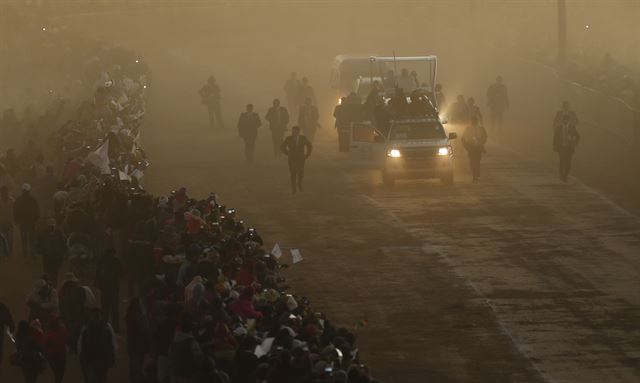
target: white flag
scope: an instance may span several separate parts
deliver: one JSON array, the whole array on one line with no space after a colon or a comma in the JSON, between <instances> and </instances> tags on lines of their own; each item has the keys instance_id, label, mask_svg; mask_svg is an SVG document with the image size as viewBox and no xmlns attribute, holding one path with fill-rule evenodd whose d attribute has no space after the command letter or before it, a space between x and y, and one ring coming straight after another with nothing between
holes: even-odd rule
<instances>
[{"instance_id":1,"label":"white flag","mask_svg":"<svg viewBox=\"0 0 640 383\"><path fill-rule=\"evenodd\" d=\"M268 354L271 349L275 339L274 337L269 337L264 339L262 343L255 348L254 353L258 358Z\"/></svg>"},{"instance_id":2,"label":"white flag","mask_svg":"<svg viewBox=\"0 0 640 383\"><path fill-rule=\"evenodd\" d=\"M294 264L301 262L303 259L303 258L299 249L291 249L290 251L291 253L293 265Z\"/></svg>"},{"instance_id":3,"label":"white flag","mask_svg":"<svg viewBox=\"0 0 640 383\"><path fill-rule=\"evenodd\" d=\"M282 256L282 252L280 247L278 243L276 243L273 248L271 252L271 254L277 258L279 258Z\"/></svg>"}]
</instances>

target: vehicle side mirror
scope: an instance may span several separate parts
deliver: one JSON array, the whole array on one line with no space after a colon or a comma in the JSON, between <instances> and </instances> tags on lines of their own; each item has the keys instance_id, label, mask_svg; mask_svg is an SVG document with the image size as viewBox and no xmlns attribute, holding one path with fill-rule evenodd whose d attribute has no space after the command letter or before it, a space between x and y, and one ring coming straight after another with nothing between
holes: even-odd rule
<instances>
[{"instance_id":1,"label":"vehicle side mirror","mask_svg":"<svg viewBox=\"0 0 640 383\"><path fill-rule=\"evenodd\" d=\"M452 132L450 133L449 134L449 140L453 140L457 138L458 138L458 137L457 133L453 132Z\"/></svg>"}]
</instances>

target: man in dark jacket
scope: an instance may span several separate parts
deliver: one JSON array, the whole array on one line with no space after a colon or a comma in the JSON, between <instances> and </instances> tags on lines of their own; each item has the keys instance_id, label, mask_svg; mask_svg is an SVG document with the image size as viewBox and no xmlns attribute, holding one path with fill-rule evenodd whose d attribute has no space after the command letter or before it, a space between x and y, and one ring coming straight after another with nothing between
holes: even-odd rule
<instances>
[{"instance_id":1,"label":"man in dark jacket","mask_svg":"<svg viewBox=\"0 0 640 383\"><path fill-rule=\"evenodd\" d=\"M96 268L96 285L101 291L101 303L103 314L106 320L110 320L115 331L119 333L119 302L120 282L124 272L121 262L117 257L113 249L108 249L102 258L98 262Z\"/></svg>"},{"instance_id":2,"label":"man in dark jacket","mask_svg":"<svg viewBox=\"0 0 640 383\"><path fill-rule=\"evenodd\" d=\"M77 353L77 342L83 322L86 320L87 292L79 283L79 281L73 273L69 272L65 274L63 283L59 291L59 304L61 317L69 333L69 344L70 348L73 353Z\"/></svg>"},{"instance_id":3,"label":"man in dark jacket","mask_svg":"<svg viewBox=\"0 0 640 383\"><path fill-rule=\"evenodd\" d=\"M316 132L319 127L319 113L317 107L312 104L312 98L306 98L303 105L300 108L298 119L298 124L309 141L313 143Z\"/></svg>"},{"instance_id":4,"label":"man in dark jacket","mask_svg":"<svg viewBox=\"0 0 640 383\"><path fill-rule=\"evenodd\" d=\"M253 104L247 104L246 111L241 114L238 123L239 136L245 141L245 156L249 164L253 163L254 154L258 128L261 126L261 121L259 115L253 111Z\"/></svg>"},{"instance_id":5,"label":"man in dark jacket","mask_svg":"<svg viewBox=\"0 0 640 383\"><path fill-rule=\"evenodd\" d=\"M553 142L554 150L559 154L559 177L563 182L567 182L571 166L572 159L576 146L580 140L580 136L576 128L578 121L576 114L570 110L569 104L566 100L563 104L563 109L557 113L554 119L554 133Z\"/></svg>"},{"instance_id":6,"label":"man in dark jacket","mask_svg":"<svg viewBox=\"0 0 640 383\"><path fill-rule=\"evenodd\" d=\"M217 123L218 128L223 128L223 124L220 105L220 88L215 79L214 76L210 76L207 82L199 91L202 103L207 108L209 117L209 123L211 128L214 128Z\"/></svg>"},{"instance_id":7,"label":"man in dark jacket","mask_svg":"<svg viewBox=\"0 0 640 383\"><path fill-rule=\"evenodd\" d=\"M288 110L280 105L280 100L276 99L273 101L273 105L268 111L265 118L269 123L269 129L271 129L274 152L276 158L280 153L280 145L282 144L287 126L289 122L289 115Z\"/></svg>"},{"instance_id":8,"label":"man in dark jacket","mask_svg":"<svg viewBox=\"0 0 640 383\"><path fill-rule=\"evenodd\" d=\"M43 272L49 275L53 286L57 286L59 270L62 264L67 249L65 236L62 233L57 227L55 219L51 218L47 220L47 227L44 232L41 233L38 242L38 253L42 256L43 266Z\"/></svg>"},{"instance_id":9,"label":"man in dark jacket","mask_svg":"<svg viewBox=\"0 0 640 383\"><path fill-rule=\"evenodd\" d=\"M495 83L489 86L487 93L487 105L490 110L490 121L492 129L498 132L500 131L502 127L504 111L509 108L509 101L507 88L504 84L501 76L498 76Z\"/></svg>"},{"instance_id":10,"label":"man in dark jacket","mask_svg":"<svg viewBox=\"0 0 640 383\"><path fill-rule=\"evenodd\" d=\"M91 311L89 320L82 330L80 336L78 343L78 349L79 357L86 383L87 382L98 382L102 383L107 381L108 370L114 366L117 349L117 340L112 328L107 322L103 320L100 310L96 308Z\"/></svg>"},{"instance_id":11,"label":"man in dark jacket","mask_svg":"<svg viewBox=\"0 0 640 383\"><path fill-rule=\"evenodd\" d=\"M34 255L35 235L35 225L40 216L40 211L39 206L36 200L31 194L31 186L28 184L22 184L22 193L16 200L14 204L14 221L19 224L21 237L22 251L24 256Z\"/></svg>"},{"instance_id":12,"label":"man in dark jacket","mask_svg":"<svg viewBox=\"0 0 640 383\"><path fill-rule=\"evenodd\" d=\"M292 128L292 135L286 138L281 147L282 152L287 155L291 181L292 192L295 194L297 190L302 191L302 181L304 177L304 168L306 159L310 156L313 149L311 142L304 136L300 134L300 129L297 125Z\"/></svg>"}]
</instances>

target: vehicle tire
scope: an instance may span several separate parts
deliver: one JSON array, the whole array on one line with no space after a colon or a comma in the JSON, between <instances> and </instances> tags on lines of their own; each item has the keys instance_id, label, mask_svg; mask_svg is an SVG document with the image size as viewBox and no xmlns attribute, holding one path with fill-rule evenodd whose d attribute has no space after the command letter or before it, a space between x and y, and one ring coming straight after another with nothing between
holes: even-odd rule
<instances>
[{"instance_id":1,"label":"vehicle tire","mask_svg":"<svg viewBox=\"0 0 640 383\"><path fill-rule=\"evenodd\" d=\"M392 176L391 176L385 171L383 171L382 174L382 180L384 185L388 187L392 187L395 183L395 181Z\"/></svg>"},{"instance_id":2,"label":"vehicle tire","mask_svg":"<svg viewBox=\"0 0 640 383\"><path fill-rule=\"evenodd\" d=\"M448 186L452 186L454 183L454 177L453 173L451 173L441 177L441 181L444 185Z\"/></svg>"}]
</instances>

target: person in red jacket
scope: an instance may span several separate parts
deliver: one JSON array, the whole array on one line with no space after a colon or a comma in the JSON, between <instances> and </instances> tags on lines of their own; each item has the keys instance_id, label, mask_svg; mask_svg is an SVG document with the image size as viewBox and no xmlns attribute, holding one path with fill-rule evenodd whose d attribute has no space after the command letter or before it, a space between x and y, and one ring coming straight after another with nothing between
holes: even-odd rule
<instances>
[{"instance_id":1,"label":"person in red jacket","mask_svg":"<svg viewBox=\"0 0 640 383\"><path fill-rule=\"evenodd\" d=\"M54 375L54 379L55 383L62 383L65 374L67 355L68 334L67 330L61 322L59 316L54 314L50 319L44 333L43 347L45 356L51 368Z\"/></svg>"},{"instance_id":2,"label":"person in red jacket","mask_svg":"<svg viewBox=\"0 0 640 383\"><path fill-rule=\"evenodd\" d=\"M253 298L255 291L252 286L246 286L239 298L237 302L233 303L230 307L230 311L235 315L240 316L243 320L250 319L262 319L263 315L261 312L255 310L253 303Z\"/></svg>"}]
</instances>

